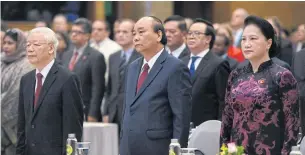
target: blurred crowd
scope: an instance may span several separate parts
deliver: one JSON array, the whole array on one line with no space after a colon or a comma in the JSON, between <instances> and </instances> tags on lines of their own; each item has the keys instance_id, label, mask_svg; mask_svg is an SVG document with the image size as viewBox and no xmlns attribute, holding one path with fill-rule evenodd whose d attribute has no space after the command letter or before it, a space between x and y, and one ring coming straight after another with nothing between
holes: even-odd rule
<instances>
[{"instance_id":1,"label":"blurred crowd","mask_svg":"<svg viewBox=\"0 0 305 155\"><path fill-rule=\"evenodd\" d=\"M120 126L122 119L121 115L123 107L123 80L120 75L122 71L120 67L122 67L121 61L128 62L127 65L142 55L133 51L135 51L133 43L133 28L136 22L131 19L125 18L116 20L112 30L108 21L100 20L90 21L84 18L79 18L74 21L71 28L66 16L59 14L53 18L52 24L41 20L36 22L35 27L49 27L54 31L59 42L56 54L56 61L65 66L78 75L82 84L81 88L83 93L83 97L85 106L84 112L86 121L95 122L116 123ZM2 153L11 154L14 150L17 140L16 133L19 83L22 76L34 68L27 62L26 53L26 40L28 33L17 28L9 28L2 20L1 25L1 107L2 110L1 115L1 142ZM213 23L213 27L216 33L214 43L212 43L211 51L220 58L227 60L230 66L230 70L234 70L241 63L246 61L241 49L241 44L244 27L244 21L249 15L245 9L240 8L233 11L230 22L222 23ZM264 17L273 27L276 34L274 39L277 44L278 52L275 58L285 64L293 73L297 80L304 83L305 77L303 64L294 59L301 50L305 48L305 24L298 25L296 29L290 31L285 28L278 17L272 16L270 17ZM167 39L167 43L165 47L170 54L179 59L191 55L187 43L187 36L196 36L201 35L188 31L194 19L182 17L178 15L174 15L167 18L163 23ZM300 84L301 95L305 96L304 85ZM193 120L198 125L207 120ZM113 39L109 38L111 33L113 33ZM200 112L195 114L199 118ZM90 55L85 53L95 53Z\"/></svg>"}]
</instances>

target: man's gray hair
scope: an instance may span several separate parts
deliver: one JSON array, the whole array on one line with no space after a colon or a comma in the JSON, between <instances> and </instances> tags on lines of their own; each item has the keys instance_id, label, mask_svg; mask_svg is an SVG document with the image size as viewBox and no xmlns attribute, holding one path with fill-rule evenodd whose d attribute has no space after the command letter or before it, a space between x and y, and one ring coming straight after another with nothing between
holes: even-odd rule
<instances>
[{"instance_id":1,"label":"man's gray hair","mask_svg":"<svg viewBox=\"0 0 305 155\"><path fill-rule=\"evenodd\" d=\"M54 58L56 57L56 53L57 49L59 43L55 33L50 28L44 27L37 27L39 28L35 28L30 31L28 36L29 36L33 33L38 33L42 34L47 42L48 43L52 44L53 45L54 53Z\"/></svg>"}]
</instances>

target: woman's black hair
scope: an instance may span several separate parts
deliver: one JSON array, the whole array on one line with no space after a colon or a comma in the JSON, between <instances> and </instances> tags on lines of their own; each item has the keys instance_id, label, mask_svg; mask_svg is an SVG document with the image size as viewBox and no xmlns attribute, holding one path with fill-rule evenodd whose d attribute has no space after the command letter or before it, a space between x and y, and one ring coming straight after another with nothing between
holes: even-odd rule
<instances>
[{"instance_id":1,"label":"woman's black hair","mask_svg":"<svg viewBox=\"0 0 305 155\"><path fill-rule=\"evenodd\" d=\"M251 15L246 18L244 22L245 24L244 28L248 26L248 25L252 25L252 24L258 27L267 40L270 39L272 39L272 43L270 48L269 51L269 57L276 57L274 56L278 55L279 49L278 50L277 38L274 30L271 24L266 20L257 16L255 16Z\"/></svg>"},{"instance_id":2,"label":"woman's black hair","mask_svg":"<svg viewBox=\"0 0 305 155\"><path fill-rule=\"evenodd\" d=\"M8 29L5 33L4 37L8 36L14 40L16 43L18 39L18 32L16 30L12 29Z\"/></svg>"},{"instance_id":3,"label":"woman's black hair","mask_svg":"<svg viewBox=\"0 0 305 155\"><path fill-rule=\"evenodd\" d=\"M64 32L57 32L55 33L61 36L61 39L62 37L66 45L66 49L65 47L64 51L68 50L68 49L70 46L70 41L68 36L69 35Z\"/></svg>"}]
</instances>

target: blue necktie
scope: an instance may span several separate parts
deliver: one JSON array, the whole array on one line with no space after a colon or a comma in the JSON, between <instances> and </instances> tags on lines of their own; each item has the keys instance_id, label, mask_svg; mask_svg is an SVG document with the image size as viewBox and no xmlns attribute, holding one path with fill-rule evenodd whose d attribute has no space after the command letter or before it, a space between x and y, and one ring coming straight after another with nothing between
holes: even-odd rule
<instances>
[{"instance_id":1,"label":"blue necktie","mask_svg":"<svg viewBox=\"0 0 305 155\"><path fill-rule=\"evenodd\" d=\"M192 78L195 74L195 70L196 72L195 67L195 63L198 58L201 58L197 56L192 56L191 59L192 59L190 67L190 73Z\"/></svg>"}]
</instances>

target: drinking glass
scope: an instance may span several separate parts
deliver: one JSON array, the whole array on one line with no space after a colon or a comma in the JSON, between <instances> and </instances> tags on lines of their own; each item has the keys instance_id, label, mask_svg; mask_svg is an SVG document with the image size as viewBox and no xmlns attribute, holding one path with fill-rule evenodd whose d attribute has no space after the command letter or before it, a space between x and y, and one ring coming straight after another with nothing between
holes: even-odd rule
<instances>
[{"instance_id":1,"label":"drinking glass","mask_svg":"<svg viewBox=\"0 0 305 155\"><path fill-rule=\"evenodd\" d=\"M90 150L90 146L91 142L78 142L77 145L78 145L77 149L78 151L78 155L89 155Z\"/></svg>"}]
</instances>

